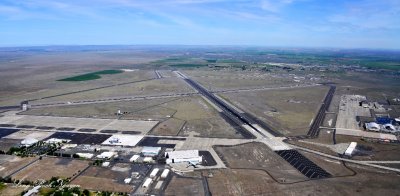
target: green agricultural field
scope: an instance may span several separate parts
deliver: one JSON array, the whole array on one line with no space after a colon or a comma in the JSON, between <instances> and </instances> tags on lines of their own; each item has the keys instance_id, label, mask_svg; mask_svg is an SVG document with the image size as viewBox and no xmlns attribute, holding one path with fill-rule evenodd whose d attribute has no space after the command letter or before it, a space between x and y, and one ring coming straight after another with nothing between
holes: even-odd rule
<instances>
[{"instance_id":1,"label":"green agricultural field","mask_svg":"<svg viewBox=\"0 0 400 196\"><path fill-rule=\"evenodd\" d=\"M102 71L94 72L80 75L66 78L58 80L59 81L84 81L93 80L101 78L101 75L105 75L116 74L123 73L123 71L121 70L104 70Z\"/></svg>"}]
</instances>

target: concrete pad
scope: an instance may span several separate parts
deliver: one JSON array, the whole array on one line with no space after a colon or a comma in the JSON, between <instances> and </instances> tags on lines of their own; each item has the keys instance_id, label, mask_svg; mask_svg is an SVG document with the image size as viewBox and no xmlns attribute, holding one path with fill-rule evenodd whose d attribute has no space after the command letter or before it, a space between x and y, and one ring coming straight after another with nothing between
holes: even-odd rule
<instances>
[{"instance_id":1,"label":"concrete pad","mask_svg":"<svg viewBox=\"0 0 400 196\"><path fill-rule=\"evenodd\" d=\"M108 129L126 131L137 131L145 134L151 130L159 121L151 121L129 120L107 119L84 118L64 117L42 116L18 115L14 113L5 113L3 117L0 117L0 123L7 123L19 125L47 126L59 128L60 127L72 127L78 129L83 128L96 129L97 132L103 129Z\"/></svg>"},{"instance_id":2,"label":"concrete pad","mask_svg":"<svg viewBox=\"0 0 400 196\"><path fill-rule=\"evenodd\" d=\"M54 132L36 131L25 131L21 130L21 131L16 132L5 137L3 138L12 139L18 139L22 140L30 138L32 138L36 139L40 141L54 134Z\"/></svg>"},{"instance_id":3,"label":"concrete pad","mask_svg":"<svg viewBox=\"0 0 400 196\"><path fill-rule=\"evenodd\" d=\"M140 135L126 135L117 134L113 135L102 143L102 144L107 145L126 146L136 146L139 141L143 139L144 136Z\"/></svg>"}]
</instances>

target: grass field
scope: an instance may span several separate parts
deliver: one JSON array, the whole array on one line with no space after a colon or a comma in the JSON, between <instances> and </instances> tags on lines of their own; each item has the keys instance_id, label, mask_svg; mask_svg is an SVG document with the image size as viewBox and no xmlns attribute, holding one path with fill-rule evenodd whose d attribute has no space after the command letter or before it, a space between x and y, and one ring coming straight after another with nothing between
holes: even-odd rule
<instances>
[{"instance_id":1,"label":"grass field","mask_svg":"<svg viewBox=\"0 0 400 196\"><path fill-rule=\"evenodd\" d=\"M123 73L123 71L121 70L102 70L104 71L100 71L84 74L80 75L71 77L58 80L59 81L82 81L93 80L101 78L101 75L105 75L116 74Z\"/></svg>"}]
</instances>

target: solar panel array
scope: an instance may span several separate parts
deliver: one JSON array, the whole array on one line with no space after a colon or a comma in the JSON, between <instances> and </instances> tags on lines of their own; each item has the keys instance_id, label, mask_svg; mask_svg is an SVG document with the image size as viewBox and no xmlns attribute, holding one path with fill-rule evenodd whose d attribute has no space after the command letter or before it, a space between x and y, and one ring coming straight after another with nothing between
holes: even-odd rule
<instances>
[{"instance_id":1,"label":"solar panel array","mask_svg":"<svg viewBox=\"0 0 400 196\"><path fill-rule=\"evenodd\" d=\"M318 179L331 177L331 174L330 174L326 171L318 166L307 158L305 157L297 151L295 150L283 150L281 151L276 151L276 153L286 160L288 162L305 176L311 179Z\"/></svg>"}]
</instances>

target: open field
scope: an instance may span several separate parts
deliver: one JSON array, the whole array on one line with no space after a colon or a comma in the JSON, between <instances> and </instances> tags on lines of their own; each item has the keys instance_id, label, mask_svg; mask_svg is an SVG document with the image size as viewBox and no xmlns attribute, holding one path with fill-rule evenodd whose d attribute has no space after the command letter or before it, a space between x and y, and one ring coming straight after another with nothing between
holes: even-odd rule
<instances>
[{"instance_id":1,"label":"open field","mask_svg":"<svg viewBox=\"0 0 400 196\"><path fill-rule=\"evenodd\" d=\"M72 75L80 74L83 72L96 71L96 69L89 66L84 70L72 67L71 70L57 70L61 67L54 66L49 68L49 70L38 70L37 72L35 68L25 70L32 72L26 73L23 69L20 73L18 70L3 71L15 77L11 79L4 74L4 78L8 78L8 81L3 81L3 76L0 76L0 81L5 82L2 84L9 84L0 86L0 105L18 105L21 101L26 100L40 99L40 98L82 91L114 85L138 81L147 80L155 78L154 70L136 70L132 72L124 72L117 75L103 75L101 79L86 81L77 82L68 82L56 81L67 76ZM9 96L3 96L5 92ZM46 99L41 101L47 101Z\"/></svg>"},{"instance_id":2,"label":"open field","mask_svg":"<svg viewBox=\"0 0 400 196\"><path fill-rule=\"evenodd\" d=\"M106 103L88 104L66 106L62 106L39 108L35 108L21 113L21 114L32 115L60 116L73 117L82 117L103 118L107 118L114 119L118 118L116 114L119 109L125 114L119 118L121 119L132 120L164 119L167 116L172 116L176 111L176 110L168 108L162 106L162 104L176 100L177 98L164 98L160 99L139 100L135 101L123 101Z\"/></svg>"},{"instance_id":3,"label":"open field","mask_svg":"<svg viewBox=\"0 0 400 196\"><path fill-rule=\"evenodd\" d=\"M102 70L104 71L100 71L84 74L80 75L66 78L58 80L59 81L82 81L93 80L101 78L101 75L118 74L124 72L121 70Z\"/></svg>"},{"instance_id":4,"label":"open field","mask_svg":"<svg viewBox=\"0 0 400 196\"><path fill-rule=\"evenodd\" d=\"M186 97L181 99L174 102L167 103L163 106L177 111L173 116L174 118L182 120L186 122L181 131L178 135L185 136L192 135L196 136L205 137L211 137L242 138L242 136L229 124L224 120L216 110L203 99L198 96Z\"/></svg>"},{"instance_id":5,"label":"open field","mask_svg":"<svg viewBox=\"0 0 400 196\"><path fill-rule=\"evenodd\" d=\"M214 148L218 154L228 167L232 169L258 169L263 170L269 173L274 179L287 182L293 182L306 180L306 177L299 172L287 162L274 152L268 148L265 144L261 143L257 143L253 142L255 143L251 143L234 146L218 146L214 147Z\"/></svg>"},{"instance_id":6,"label":"open field","mask_svg":"<svg viewBox=\"0 0 400 196\"><path fill-rule=\"evenodd\" d=\"M308 132L309 127L319 108L327 92L328 87L322 86L318 86L316 87L310 87L291 89L273 90L259 91L255 92L233 93L221 94L221 96L240 108L246 112L251 113L269 125L274 129L282 133L287 136L304 135Z\"/></svg>"},{"instance_id":7,"label":"open field","mask_svg":"<svg viewBox=\"0 0 400 196\"><path fill-rule=\"evenodd\" d=\"M178 135L179 131L181 130L185 123L185 121L179 119L173 118L169 118L171 119L167 119L167 120L160 123L154 128L153 127L153 131L151 131L151 134L158 135Z\"/></svg>"},{"instance_id":8,"label":"open field","mask_svg":"<svg viewBox=\"0 0 400 196\"><path fill-rule=\"evenodd\" d=\"M388 173L377 171L370 171L363 168L357 168L351 167L357 174L353 176L333 178L329 178L322 180L313 180L290 184L281 184L275 181L266 173L259 170L236 169L218 170L213 171L213 177L208 178L209 186L212 195L285 195L338 195L381 195L396 195L398 191L398 187L397 185L400 180L399 176L393 173Z\"/></svg>"},{"instance_id":9,"label":"open field","mask_svg":"<svg viewBox=\"0 0 400 196\"><path fill-rule=\"evenodd\" d=\"M198 70L185 70L184 73L201 84L208 89L212 91L217 90L238 89L253 87L271 87L290 86L298 84L289 77L285 77L277 75L273 75L268 73L257 72L251 71L238 71L226 70L220 71Z\"/></svg>"},{"instance_id":10,"label":"open field","mask_svg":"<svg viewBox=\"0 0 400 196\"><path fill-rule=\"evenodd\" d=\"M1 177L5 177L11 174L16 171L20 168L28 164L32 161L36 159L35 157L27 157L23 158L15 156L7 155L0 155L0 175Z\"/></svg>"},{"instance_id":11,"label":"open field","mask_svg":"<svg viewBox=\"0 0 400 196\"><path fill-rule=\"evenodd\" d=\"M91 167L81 174L81 175L71 182L71 184L76 185L80 185L83 189L96 190L104 191L125 192L127 193L132 191L133 189L131 185L124 184L124 179L130 176L130 167L126 167L126 171L124 170L119 171L108 168L99 167L91 166Z\"/></svg>"},{"instance_id":12,"label":"open field","mask_svg":"<svg viewBox=\"0 0 400 196\"><path fill-rule=\"evenodd\" d=\"M193 195L200 196L205 194L204 192L203 183L201 179L192 178L180 177L174 176L169 183L164 193L166 195L177 195L175 196Z\"/></svg>"},{"instance_id":13,"label":"open field","mask_svg":"<svg viewBox=\"0 0 400 196\"><path fill-rule=\"evenodd\" d=\"M89 162L80 160L69 159L59 158L47 158L45 157L41 160L39 160L20 171L12 176L13 179L24 180L35 181L41 179L45 180L49 180L53 177L70 178L76 175L88 166Z\"/></svg>"},{"instance_id":14,"label":"open field","mask_svg":"<svg viewBox=\"0 0 400 196\"><path fill-rule=\"evenodd\" d=\"M28 187L24 187L20 186L22 187L7 186L7 187L1 190L0 191L0 195L8 196L21 195L22 192L28 189Z\"/></svg>"},{"instance_id":15,"label":"open field","mask_svg":"<svg viewBox=\"0 0 400 196\"><path fill-rule=\"evenodd\" d=\"M105 88L94 90L77 93L49 98L42 100L38 100L32 103L35 104L53 102L62 102L84 100L95 100L103 98L113 98L133 96L140 96L153 95L168 94L183 93L194 92L191 88L184 84L180 79L176 78L163 78L156 80L151 80L128 84L121 85L108 88ZM135 73L134 71L129 73ZM154 74L154 72L151 73Z\"/></svg>"}]
</instances>

